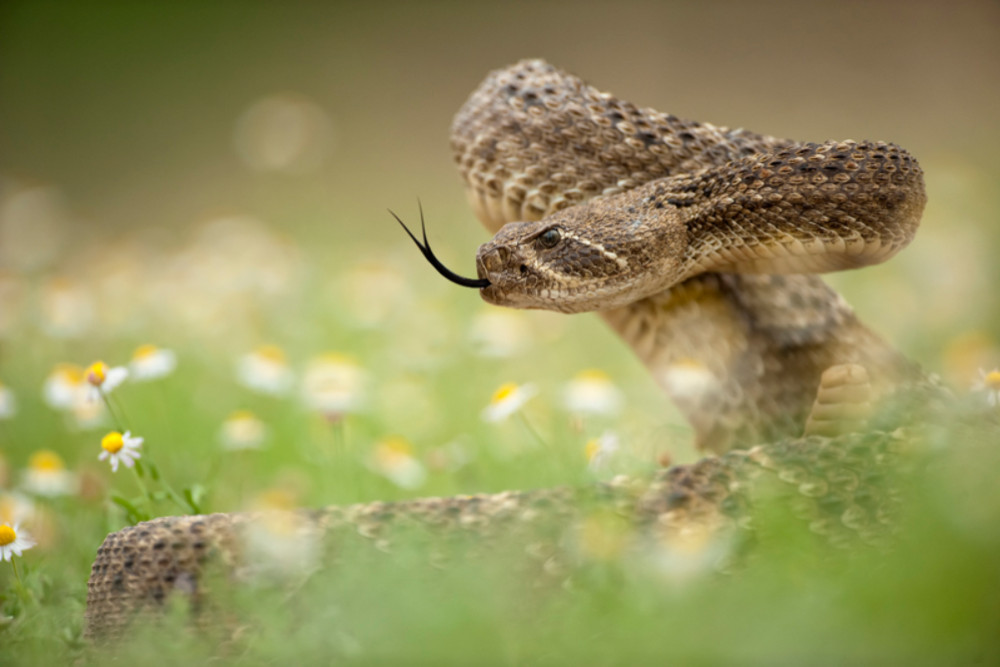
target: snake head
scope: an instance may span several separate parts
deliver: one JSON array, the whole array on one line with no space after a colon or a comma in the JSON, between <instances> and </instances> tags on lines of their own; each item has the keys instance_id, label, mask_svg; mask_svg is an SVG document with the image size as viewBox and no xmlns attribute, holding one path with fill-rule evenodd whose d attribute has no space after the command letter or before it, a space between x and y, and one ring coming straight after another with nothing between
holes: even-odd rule
<instances>
[{"instance_id":1,"label":"snake head","mask_svg":"<svg viewBox=\"0 0 1000 667\"><path fill-rule=\"evenodd\" d=\"M481 298L492 304L515 308L552 310L569 313L602 310L620 306L655 293L678 281L687 235L682 225L665 224L662 213L653 216L642 206L629 206L627 194L564 209L536 222L515 222L503 226L492 240L480 247L477 254L478 278L489 283L481 289Z\"/></svg>"}]
</instances>

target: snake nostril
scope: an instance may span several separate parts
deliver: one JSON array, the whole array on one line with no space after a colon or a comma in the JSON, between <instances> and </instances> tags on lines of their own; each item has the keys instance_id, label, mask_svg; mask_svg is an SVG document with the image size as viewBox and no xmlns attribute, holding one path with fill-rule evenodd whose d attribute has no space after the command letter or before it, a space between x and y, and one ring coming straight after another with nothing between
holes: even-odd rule
<instances>
[{"instance_id":1,"label":"snake nostril","mask_svg":"<svg viewBox=\"0 0 1000 667\"><path fill-rule=\"evenodd\" d=\"M526 274L528 270L526 265L525 264L521 264L519 268L521 275L522 275Z\"/></svg>"}]
</instances>

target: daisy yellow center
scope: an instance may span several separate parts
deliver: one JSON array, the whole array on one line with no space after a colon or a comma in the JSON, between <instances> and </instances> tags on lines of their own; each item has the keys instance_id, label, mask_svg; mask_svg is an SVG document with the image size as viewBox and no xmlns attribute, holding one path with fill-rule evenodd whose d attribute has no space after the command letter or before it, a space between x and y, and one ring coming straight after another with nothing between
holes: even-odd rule
<instances>
[{"instance_id":1,"label":"daisy yellow center","mask_svg":"<svg viewBox=\"0 0 1000 667\"><path fill-rule=\"evenodd\" d=\"M228 421L233 422L237 422L244 423L257 421L255 416L250 410L236 410L230 414Z\"/></svg>"},{"instance_id":2,"label":"daisy yellow center","mask_svg":"<svg viewBox=\"0 0 1000 667\"><path fill-rule=\"evenodd\" d=\"M17 537L16 533L11 526L5 524L0 526L0 546L6 546L16 541Z\"/></svg>"},{"instance_id":3,"label":"daisy yellow center","mask_svg":"<svg viewBox=\"0 0 1000 667\"><path fill-rule=\"evenodd\" d=\"M63 470L65 467L64 463L60 456L54 452L49 450L40 450L32 455L29 461L29 467L33 470L41 472L55 472Z\"/></svg>"},{"instance_id":4,"label":"daisy yellow center","mask_svg":"<svg viewBox=\"0 0 1000 667\"><path fill-rule=\"evenodd\" d=\"M106 451L112 454L119 452L124 447L124 442L122 434L118 432L109 432L102 440L101 446Z\"/></svg>"},{"instance_id":5,"label":"daisy yellow center","mask_svg":"<svg viewBox=\"0 0 1000 667\"><path fill-rule=\"evenodd\" d=\"M392 436L387 438L381 443L380 448L384 453L390 456L412 456L413 449L411 444L404 438L396 436Z\"/></svg>"},{"instance_id":6,"label":"daisy yellow center","mask_svg":"<svg viewBox=\"0 0 1000 667\"><path fill-rule=\"evenodd\" d=\"M493 395L491 401L494 404L498 404L511 398L516 393L518 386L514 383L507 383L499 387Z\"/></svg>"},{"instance_id":7,"label":"daisy yellow center","mask_svg":"<svg viewBox=\"0 0 1000 667\"><path fill-rule=\"evenodd\" d=\"M79 366L71 364L61 364L57 366L56 372L59 378L67 383L76 385L82 382L84 378L84 371Z\"/></svg>"},{"instance_id":8,"label":"daisy yellow center","mask_svg":"<svg viewBox=\"0 0 1000 667\"><path fill-rule=\"evenodd\" d=\"M320 355L316 360L318 363L342 366L355 366L356 364L355 360L345 355L339 353L331 352Z\"/></svg>"},{"instance_id":9,"label":"daisy yellow center","mask_svg":"<svg viewBox=\"0 0 1000 667\"><path fill-rule=\"evenodd\" d=\"M138 347L133 354L133 359L138 360L144 360L153 356L158 352L158 348L154 345L150 344L145 344Z\"/></svg>"},{"instance_id":10,"label":"daisy yellow center","mask_svg":"<svg viewBox=\"0 0 1000 667\"><path fill-rule=\"evenodd\" d=\"M595 369L589 369L582 371L575 376L578 381L602 383L610 383L610 377L603 371Z\"/></svg>"},{"instance_id":11,"label":"daisy yellow center","mask_svg":"<svg viewBox=\"0 0 1000 667\"><path fill-rule=\"evenodd\" d=\"M588 441L585 447L585 454L588 461L592 461L597 454L600 450L600 444L598 440L595 439Z\"/></svg>"},{"instance_id":12,"label":"daisy yellow center","mask_svg":"<svg viewBox=\"0 0 1000 667\"><path fill-rule=\"evenodd\" d=\"M993 370L985 375L983 381L986 387L992 390L1000 390L1000 370Z\"/></svg>"},{"instance_id":13,"label":"daisy yellow center","mask_svg":"<svg viewBox=\"0 0 1000 667\"><path fill-rule=\"evenodd\" d=\"M106 378L108 367L103 361L97 361L90 366L86 371L85 375L88 381L95 386L99 386L103 384Z\"/></svg>"},{"instance_id":14,"label":"daisy yellow center","mask_svg":"<svg viewBox=\"0 0 1000 667\"><path fill-rule=\"evenodd\" d=\"M285 363L285 355L283 351L280 347L273 345L264 345L257 348L256 353L259 357L268 361L281 364Z\"/></svg>"}]
</instances>

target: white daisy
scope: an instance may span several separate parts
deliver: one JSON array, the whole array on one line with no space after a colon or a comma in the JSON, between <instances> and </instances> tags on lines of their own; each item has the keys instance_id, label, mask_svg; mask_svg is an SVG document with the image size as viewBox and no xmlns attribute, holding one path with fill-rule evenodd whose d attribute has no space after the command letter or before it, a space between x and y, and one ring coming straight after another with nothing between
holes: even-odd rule
<instances>
[{"instance_id":1,"label":"white daisy","mask_svg":"<svg viewBox=\"0 0 1000 667\"><path fill-rule=\"evenodd\" d=\"M238 380L245 386L261 393L272 395L284 395L290 389L294 379L292 371L287 362L285 354L281 348L274 345L264 345L257 348L252 352L243 356L238 362L237 371Z\"/></svg>"},{"instance_id":2,"label":"white daisy","mask_svg":"<svg viewBox=\"0 0 1000 667\"><path fill-rule=\"evenodd\" d=\"M481 413L482 418L488 422L497 422L505 420L518 411L533 397L537 394L537 390L533 384L518 385L514 383L505 383L497 389L491 398L490 402Z\"/></svg>"},{"instance_id":3,"label":"white daisy","mask_svg":"<svg viewBox=\"0 0 1000 667\"><path fill-rule=\"evenodd\" d=\"M139 448L145 440L141 437L132 437L129 430L123 434L116 431L112 431L105 435L101 442L101 446L103 450L99 456L99 460L110 460L112 472L116 472L120 461L127 467L133 467L135 460L142 457Z\"/></svg>"},{"instance_id":4,"label":"white daisy","mask_svg":"<svg viewBox=\"0 0 1000 667\"><path fill-rule=\"evenodd\" d=\"M9 523L0 524L0 561L10 561L13 556L21 557L23 551L31 548L35 546L35 542L26 531L19 530L19 524L10 525Z\"/></svg>"},{"instance_id":5,"label":"white daisy","mask_svg":"<svg viewBox=\"0 0 1000 667\"><path fill-rule=\"evenodd\" d=\"M14 393L0 382L0 420L11 419L17 412L17 402Z\"/></svg>"},{"instance_id":6,"label":"white daisy","mask_svg":"<svg viewBox=\"0 0 1000 667\"><path fill-rule=\"evenodd\" d=\"M47 377L43 385L43 398L50 407L59 410L68 410L72 409L79 396L84 392L84 372L82 368L74 364L58 364Z\"/></svg>"},{"instance_id":7,"label":"white daisy","mask_svg":"<svg viewBox=\"0 0 1000 667\"><path fill-rule=\"evenodd\" d=\"M374 470L402 488L413 489L420 487L426 480L426 471L422 463L414 457L412 445L404 438L396 436L390 436L378 443L375 448L371 461L371 466Z\"/></svg>"},{"instance_id":8,"label":"white daisy","mask_svg":"<svg viewBox=\"0 0 1000 667\"><path fill-rule=\"evenodd\" d=\"M151 344L145 344L136 349L129 364L132 376L136 381L147 381L164 377L172 373L176 366L176 355L172 350L161 348Z\"/></svg>"},{"instance_id":9,"label":"white daisy","mask_svg":"<svg viewBox=\"0 0 1000 667\"><path fill-rule=\"evenodd\" d=\"M673 398L681 397L693 399L697 399L717 386L717 381L711 371L702 363L694 359L686 358L669 364L659 377L660 383Z\"/></svg>"},{"instance_id":10,"label":"white daisy","mask_svg":"<svg viewBox=\"0 0 1000 667\"><path fill-rule=\"evenodd\" d=\"M589 467L593 470L598 470L607 467L611 459L620 448L620 444L618 436L614 433L610 431L606 431L598 438L593 439L587 442L585 449L585 453Z\"/></svg>"},{"instance_id":11,"label":"white daisy","mask_svg":"<svg viewBox=\"0 0 1000 667\"><path fill-rule=\"evenodd\" d=\"M87 396L89 400L94 401L100 400L102 394L107 395L127 379L129 371L124 367L110 367L102 361L96 361L88 367L84 373L85 379L89 385Z\"/></svg>"},{"instance_id":12,"label":"white daisy","mask_svg":"<svg viewBox=\"0 0 1000 667\"><path fill-rule=\"evenodd\" d=\"M298 577L308 574L317 566L322 545L316 524L294 510L296 502L292 495L282 490L273 490L262 493L253 504L254 512L239 532L246 558L246 573L253 575L262 575L276 577Z\"/></svg>"},{"instance_id":13,"label":"white daisy","mask_svg":"<svg viewBox=\"0 0 1000 667\"><path fill-rule=\"evenodd\" d=\"M507 309L492 308L478 314L471 324L470 339L478 354L485 357L504 358L515 356L527 348L531 340L531 334L527 319L523 314Z\"/></svg>"},{"instance_id":14,"label":"white daisy","mask_svg":"<svg viewBox=\"0 0 1000 667\"><path fill-rule=\"evenodd\" d=\"M1000 407L1000 369L994 369L989 372L979 369L980 378L972 387L974 391L981 391L985 393L986 400L991 407Z\"/></svg>"},{"instance_id":15,"label":"white daisy","mask_svg":"<svg viewBox=\"0 0 1000 667\"><path fill-rule=\"evenodd\" d=\"M624 398L622 393L607 374L602 371L594 369L580 371L565 387L563 395L564 406L572 413L611 416L619 414L624 404Z\"/></svg>"},{"instance_id":16,"label":"white daisy","mask_svg":"<svg viewBox=\"0 0 1000 667\"><path fill-rule=\"evenodd\" d=\"M368 381L367 373L359 364L349 357L333 353L327 353L311 360L306 369L302 385L302 397L308 408L331 417L337 417L362 410L366 401L365 391Z\"/></svg>"},{"instance_id":17,"label":"white daisy","mask_svg":"<svg viewBox=\"0 0 1000 667\"><path fill-rule=\"evenodd\" d=\"M49 497L53 497L70 494L76 490L77 484L76 476L71 472L66 470L62 458L55 452L48 450L39 450L30 457L28 468L24 474L22 485L25 490L35 495Z\"/></svg>"},{"instance_id":18,"label":"white daisy","mask_svg":"<svg viewBox=\"0 0 1000 667\"><path fill-rule=\"evenodd\" d=\"M236 410L223 423L220 430L220 439L223 448L232 451L251 449L259 449L267 433L267 426L251 412L246 410Z\"/></svg>"}]
</instances>

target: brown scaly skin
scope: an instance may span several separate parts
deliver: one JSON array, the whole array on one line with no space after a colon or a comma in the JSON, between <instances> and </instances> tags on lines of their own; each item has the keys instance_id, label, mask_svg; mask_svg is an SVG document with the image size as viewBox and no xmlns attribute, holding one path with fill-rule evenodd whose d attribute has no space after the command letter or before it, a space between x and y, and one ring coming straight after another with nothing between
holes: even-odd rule
<instances>
[{"instance_id":1,"label":"brown scaly skin","mask_svg":"<svg viewBox=\"0 0 1000 667\"><path fill-rule=\"evenodd\" d=\"M871 481L895 463L900 435L886 433L909 414L868 434L824 435L863 426L865 396L880 396L899 383L915 386L918 398L928 390L920 371L862 325L839 296L815 276L705 273L601 313L666 388L694 425L701 446L722 454L692 464L669 467L648 480L621 479L586 490L556 489L337 507L297 514L298 520L326 541L330 564L342 544L358 540L383 550L398 529L417 525L442 535L468 534L487 540L547 541L545 549L528 548L525 558L545 558L545 570L563 577L575 556L564 545L593 512L610 511L631 523L636 544L652 537L669 546L697 525L712 531L743 530L754 491L767 478L786 490L797 515L834 543L877 539L895 504L891 490ZM688 196L698 199L698 189L683 190L711 173L714 187L739 189L741 182L762 194L772 178L808 177L792 161L801 147L793 142L681 120L617 100L540 61L527 61L490 75L455 118L452 143L475 211L494 233L506 222L539 220L555 212L574 217L571 207L603 194L603 205L646 185L635 206L672 206L683 226L725 225L726 205L712 213L704 200L677 207ZM92 638L118 636L136 616L160 610L168 599L188 601L194 614L212 623L211 600L203 583L205 568L215 562L237 577L247 563L245 533L261 516L240 513L156 519L109 535L97 553L88 586L86 632ZM883 165L869 173L894 184L898 174L882 168L894 154L908 167L903 197L888 197L903 220L902 232L858 233L870 253L897 251L912 232L904 229L923 201L912 189L920 169L897 148L881 144L825 144L808 148L810 157L824 152L845 165L831 177L846 175L846 162ZM732 250L693 245L694 256L727 262L751 261L728 270L757 271L753 238L741 236ZM853 200L869 218L880 215L878 190L866 201ZM842 222L838 207L824 204L827 218ZM770 443L747 451L729 451L735 444ZM817 403L806 437L800 437L813 402ZM854 256L847 240L839 264ZM683 219L698 209L701 217Z\"/></svg>"},{"instance_id":2,"label":"brown scaly skin","mask_svg":"<svg viewBox=\"0 0 1000 667\"><path fill-rule=\"evenodd\" d=\"M906 152L890 144L842 142L805 144L682 119L621 101L540 60L528 60L490 74L457 114L452 127L452 147L471 205L484 225L498 236L479 251L480 276L496 278L500 287L483 289L483 299L505 305L572 311L600 306L600 315L628 343L693 425L700 448L721 453L741 443L763 442L801 434L823 370L841 363L865 365L877 397L900 382L921 380L921 371L859 322L848 304L818 277L804 274L757 275L757 271L787 272L804 259L815 258L811 272L877 262L904 246L915 230L925 198L920 168ZM553 225L566 227L571 236L593 239L641 267L663 261L686 267L663 282L662 270L632 275L591 247L586 262L541 261L561 248L539 248L540 232ZM568 293L606 279L603 269L618 271L637 293L573 302ZM643 242L630 250L622 225L644 211L651 223L638 226ZM673 280L696 270L741 273L702 273L670 287ZM682 381L694 369L703 376L697 383ZM570 271L567 280L553 281L550 274ZM671 240L656 244L664 228ZM523 285L514 286L525 264Z\"/></svg>"}]
</instances>

